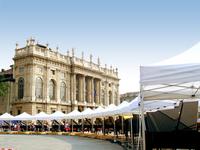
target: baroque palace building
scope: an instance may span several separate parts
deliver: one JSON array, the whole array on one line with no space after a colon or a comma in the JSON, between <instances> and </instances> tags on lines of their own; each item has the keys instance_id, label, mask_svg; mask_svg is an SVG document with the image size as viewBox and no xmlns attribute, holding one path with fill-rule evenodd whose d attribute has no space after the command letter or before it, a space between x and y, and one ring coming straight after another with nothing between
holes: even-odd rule
<instances>
[{"instance_id":1,"label":"baroque palace building","mask_svg":"<svg viewBox=\"0 0 200 150\"><path fill-rule=\"evenodd\" d=\"M119 92L119 85L118 70L111 67L109 69L105 64L105 68L101 66L99 57L97 63L93 63L92 54L89 61L85 60L83 52L81 58L76 57L72 48L70 55L69 50L66 55L63 55L58 52L58 48L53 50L46 45L36 44L34 39L27 40L27 42L25 47L19 48L17 43L16 46L14 59L14 64L12 68L12 73L15 80L10 87L6 100L0 102L6 106L2 108L0 113L9 112L15 115L25 112L32 114L36 114L42 111L50 114L58 110L63 112L68 113L75 109L82 111L87 107L96 108L99 106L105 106L112 104L118 105L120 103Z\"/></svg>"}]
</instances>

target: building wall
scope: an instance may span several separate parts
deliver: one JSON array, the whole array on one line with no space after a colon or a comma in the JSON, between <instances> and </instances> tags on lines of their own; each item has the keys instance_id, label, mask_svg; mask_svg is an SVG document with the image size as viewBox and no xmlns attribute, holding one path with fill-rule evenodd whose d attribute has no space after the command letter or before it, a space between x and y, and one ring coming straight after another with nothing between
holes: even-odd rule
<instances>
[{"instance_id":1,"label":"building wall","mask_svg":"<svg viewBox=\"0 0 200 150\"><path fill-rule=\"evenodd\" d=\"M46 46L40 45L35 43L33 39L27 41L27 45L21 49L17 47L15 51L14 62L13 75L16 80L13 88L14 92L12 101L11 106L11 111L15 114L20 111L23 112L25 111L31 114L35 114L41 111L51 113L54 111L59 110L67 113L75 109L83 110L87 107L95 108L99 106L108 105L112 103L118 105L120 101L119 100L119 82L118 73L117 69L109 68L105 67L101 67L99 58L97 63L94 63L91 55L89 61L85 60L83 53L81 58L79 58L74 55L74 51L72 48L72 54L63 55L59 53L55 50L52 50ZM42 90L42 97L36 98L36 79L41 78L43 83ZM20 78L24 78L24 94L23 98L19 99L18 96L18 84ZM55 85L55 99L50 99L49 95L50 87L50 83L51 79ZM65 94L64 100L61 100L60 93L61 85L62 81L66 85Z\"/></svg>"},{"instance_id":2,"label":"building wall","mask_svg":"<svg viewBox=\"0 0 200 150\"><path fill-rule=\"evenodd\" d=\"M138 96L139 92L128 92L130 93L125 93L120 95L120 103L122 103L124 101L128 101L129 102L136 98Z\"/></svg>"}]
</instances>

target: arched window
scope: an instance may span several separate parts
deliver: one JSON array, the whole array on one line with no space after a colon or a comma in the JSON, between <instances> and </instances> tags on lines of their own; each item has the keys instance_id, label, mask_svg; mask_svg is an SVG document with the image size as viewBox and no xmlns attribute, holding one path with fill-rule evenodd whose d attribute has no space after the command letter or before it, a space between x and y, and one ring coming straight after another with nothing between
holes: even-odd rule
<instances>
[{"instance_id":1,"label":"arched window","mask_svg":"<svg viewBox=\"0 0 200 150\"><path fill-rule=\"evenodd\" d=\"M24 80L21 76L18 81L18 98L21 99L23 98L24 94Z\"/></svg>"},{"instance_id":2,"label":"arched window","mask_svg":"<svg viewBox=\"0 0 200 150\"><path fill-rule=\"evenodd\" d=\"M43 83L42 79L38 77L39 78L36 78L35 92L36 99L37 98L42 98L43 96Z\"/></svg>"},{"instance_id":3,"label":"arched window","mask_svg":"<svg viewBox=\"0 0 200 150\"><path fill-rule=\"evenodd\" d=\"M55 92L56 88L55 81L54 80L50 80L49 85L49 96L50 100L55 100L55 96L56 90Z\"/></svg>"},{"instance_id":4,"label":"arched window","mask_svg":"<svg viewBox=\"0 0 200 150\"><path fill-rule=\"evenodd\" d=\"M61 82L60 89L60 98L62 101L66 101L66 84L63 82Z\"/></svg>"},{"instance_id":5,"label":"arched window","mask_svg":"<svg viewBox=\"0 0 200 150\"><path fill-rule=\"evenodd\" d=\"M112 93L113 92L109 91L109 104L112 104Z\"/></svg>"}]
</instances>

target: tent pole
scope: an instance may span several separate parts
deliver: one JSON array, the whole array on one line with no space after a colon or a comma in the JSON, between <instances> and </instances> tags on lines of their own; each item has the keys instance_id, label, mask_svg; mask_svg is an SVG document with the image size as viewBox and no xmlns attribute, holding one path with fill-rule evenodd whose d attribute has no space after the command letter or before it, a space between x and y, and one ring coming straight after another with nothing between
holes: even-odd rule
<instances>
[{"instance_id":1,"label":"tent pole","mask_svg":"<svg viewBox=\"0 0 200 150\"><path fill-rule=\"evenodd\" d=\"M84 122L82 118L82 133L84 133Z\"/></svg>"},{"instance_id":2,"label":"tent pole","mask_svg":"<svg viewBox=\"0 0 200 150\"><path fill-rule=\"evenodd\" d=\"M146 150L146 146L145 135L145 126L144 111L144 99L143 90L144 90L142 85L140 83L140 95L141 109L141 116L142 130L142 135L143 141L142 139L143 143L142 145L143 149L144 150Z\"/></svg>"},{"instance_id":3,"label":"tent pole","mask_svg":"<svg viewBox=\"0 0 200 150\"><path fill-rule=\"evenodd\" d=\"M9 128L11 132L11 119L9 122Z\"/></svg>"},{"instance_id":4,"label":"tent pole","mask_svg":"<svg viewBox=\"0 0 200 150\"><path fill-rule=\"evenodd\" d=\"M73 132L73 119L71 119L72 124L72 128L71 132Z\"/></svg>"},{"instance_id":5,"label":"tent pole","mask_svg":"<svg viewBox=\"0 0 200 150\"><path fill-rule=\"evenodd\" d=\"M105 123L104 116L102 120L103 120L103 135L105 135Z\"/></svg>"},{"instance_id":6,"label":"tent pole","mask_svg":"<svg viewBox=\"0 0 200 150\"><path fill-rule=\"evenodd\" d=\"M92 127L91 131L93 134L94 130L93 118L91 118Z\"/></svg>"},{"instance_id":7,"label":"tent pole","mask_svg":"<svg viewBox=\"0 0 200 150\"><path fill-rule=\"evenodd\" d=\"M121 117L122 129L121 135L122 134L124 134L124 120L122 115Z\"/></svg>"},{"instance_id":8,"label":"tent pole","mask_svg":"<svg viewBox=\"0 0 200 150\"><path fill-rule=\"evenodd\" d=\"M45 131L44 130L44 126L43 123L44 121L43 120L41 121L42 127L41 132Z\"/></svg>"},{"instance_id":9,"label":"tent pole","mask_svg":"<svg viewBox=\"0 0 200 150\"><path fill-rule=\"evenodd\" d=\"M28 121L24 121L26 122L26 131L28 131Z\"/></svg>"},{"instance_id":10,"label":"tent pole","mask_svg":"<svg viewBox=\"0 0 200 150\"><path fill-rule=\"evenodd\" d=\"M180 112L178 118L176 127L176 131L178 131L179 126L180 122L183 109L183 105L184 105L183 101L181 101L181 107Z\"/></svg>"},{"instance_id":11,"label":"tent pole","mask_svg":"<svg viewBox=\"0 0 200 150\"><path fill-rule=\"evenodd\" d=\"M139 120L139 127L138 132L139 130L139 136L138 134L139 138L138 136L137 146L137 150L139 150L140 145L141 133L141 117L140 112L141 114L141 107L139 110L138 122Z\"/></svg>"},{"instance_id":12,"label":"tent pole","mask_svg":"<svg viewBox=\"0 0 200 150\"><path fill-rule=\"evenodd\" d=\"M133 126L133 116L131 119L131 140L132 150L134 150L134 139Z\"/></svg>"},{"instance_id":13,"label":"tent pole","mask_svg":"<svg viewBox=\"0 0 200 150\"><path fill-rule=\"evenodd\" d=\"M60 123L58 122L59 123L58 128L58 132L61 132L61 124L60 126L61 121Z\"/></svg>"},{"instance_id":14,"label":"tent pole","mask_svg":"<svg viewBox=\"0 0 200 150\"><path fill-rule=\"evenodd\" d=\"M113 120L114 118L114 142L116 142L116 122L115 124L116 117L114 115Z\"/></svg>"}]
</instances>

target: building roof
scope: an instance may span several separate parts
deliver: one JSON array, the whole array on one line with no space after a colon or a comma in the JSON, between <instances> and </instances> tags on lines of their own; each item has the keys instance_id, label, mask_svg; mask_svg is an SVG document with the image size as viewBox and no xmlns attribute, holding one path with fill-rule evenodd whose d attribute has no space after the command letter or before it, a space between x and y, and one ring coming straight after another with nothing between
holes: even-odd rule
<instances>
[{"instance_id":1,"label":"building roof","mask_svg":"<svg viewBox=\"0 0 200 150\"><path fill-rule=\"evenodd\" d=\"M12 75L13 73L13 69L12 68L7 70L2 69L0 73L0 75Z\"/></svg>"},{"instance_id":2,"label":"building roof","mask_svg":"<svg viewBox=\"0 0 200 150\"><path fill-rule=\"evenodd\" d=\"M37 46L43 48L47 48L47 46L40 44L36 44Z\"/></svg>"},{"instance_id":3,"label":"building roof","mask_svg":"<svg viewBox=\"0 0 200 150\"><path fill-rule=\"evenodd\" d=\"M15 81L13 77L13 69L11 66L11 69L6 70L2 69L0 73L0 82L9 82L7 81L14 82Z\"/></svg>"}]
</instances>

